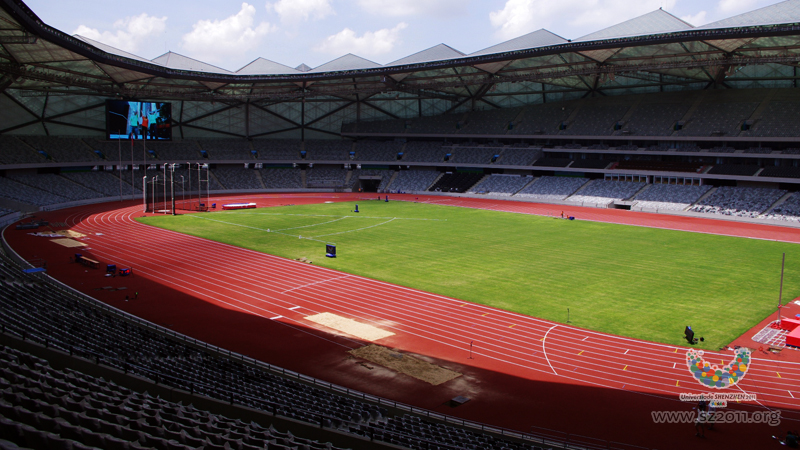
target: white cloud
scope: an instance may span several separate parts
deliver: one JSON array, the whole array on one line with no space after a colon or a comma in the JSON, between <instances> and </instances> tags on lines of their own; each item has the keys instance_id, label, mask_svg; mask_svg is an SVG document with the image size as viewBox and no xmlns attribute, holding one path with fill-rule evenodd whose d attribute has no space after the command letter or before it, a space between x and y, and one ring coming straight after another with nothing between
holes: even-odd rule
<instances>
[{"instance_id":1,"label":"white cloud","mask_svg":"<svg viewBox=\"0 0 800 450\"><path fill-rule=\"evenodd\" d=\"M553 24L564 24L579 30L581 36L661 8L668 9L674 6L676 0L644 0L633 2L626 0L507 0L503 9L489 12L490 23L497 29L496 35L502 39L514 38L541 28L548 28L557 33L563 33L563 30L552 30Z\"/></svg>"},{"instance_id":2,"label":"white cloud","mask_svg":"<svg viewBox=\"0 0 800 450\"><path fill-rule=\"evenodd\" d=\"M391 16L408 16L428 14L435 14L437 17L462 15L467 13L469 0L409 0L397 1L375 0L359 0L360 6L370 13L378 15Z\"/></svg>"},{"instance_id":3,"label":"white cloud","mask_svg":"<svg viewBox=\"0 0 800 450\"><path fill-rule=\"evenodd\" d=\"M705 10L697 13L698 14L692 15L682 16L681 19L695 26L699 26L708 23L707 17L707 13Z\"/></svg>"},{"instance_id":4,"label":"white cloud","mask_svg":"<svg viewBox=\"0 0 800 450\"><path fill-rule=\"evenodd\" d=\"M294 23L311 19L320 19L336 13L330 3L330 0L280 0L273 4L268 2L266 6L268 10L274 10L280 17L282 22Z\"/></svg>"},{"instance_id":5,"label":"white cloud","mask_svg":"<svg viewBox=\"0 0 800 450\"><path fill-rule=\"evenodd\" d=\"M192 57L211 62L220 61L235 56L242 55L259 45L262 38L270 32L275 31L275 27L266 22L262 22L254 27L256 8L246 3L242 3L241 10L236 14L221 20L201 20L193 25L193 30L182 37L182 47L192 53Z\"/></svg>"},{"instance_id":6,"label":"white cloud","mask_svg":"<svg viewBox=\"0 0 800 450\"><path fill-rule=\"evenodd\" d=\"M142 13L141 15L125 18L114 22L113 27L116 31L101 31L81 24L73 33L132 53L142 48L144 41L153 36L163 33L166 27L167 16L161 18L155 17Z\"/></svg>"},{"instance_id":7,"label":"white cloud","mask_svg":"<svg viewBox=\"0 0 800 450\"><path fill-rule=\"evenodd\" d=\"M717 7L723 14L730 15L734 15L756 9L757 3L759 3L758 0L722 0L718 3Z\"/></svg>"},{"instance_id":8,"label":"white cloud","mask_svg":"<svg viewBox=\"0 0 800 450\"><path fill-rule=\"evenodd\" d=\"M406 23L402 22L391 29L383 29L372 32L365 32L362 36L358 37L353 30L346 28L337 34L329 36L319 45L314 49L317 51L337 55L352 53L362 56L374 56L389 53L400 40L400 31L407 27Z\"/></svg>"}]
</instances>

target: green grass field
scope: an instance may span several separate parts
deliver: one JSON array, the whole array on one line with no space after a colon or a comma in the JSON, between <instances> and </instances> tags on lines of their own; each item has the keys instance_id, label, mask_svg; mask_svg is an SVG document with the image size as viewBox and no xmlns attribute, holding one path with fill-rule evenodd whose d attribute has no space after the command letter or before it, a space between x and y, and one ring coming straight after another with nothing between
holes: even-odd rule
<instances>
[{"instance_id":1,"label":"green grass field","mask_svg":"<svg viewBox=\"0 0 800 450\"><path fill-rule=\"evenodd\" d=\"M724 346L776 310L780 281L781 253L787 253L783 300L800 296L800 248L793 244L619 225L557 219L535 216L414 203L359 201L360 214L352 214L353 202L265 208L238 211L139 218L144 223L292 259L306 257L318 265L559 322L566 322L568 307L572 325L615 334L680 345L684 326L691 325L706 340L702 348L715 349ZM337 244L338 258L324 258L325 242Z\"/></svg>"}]
</instances>

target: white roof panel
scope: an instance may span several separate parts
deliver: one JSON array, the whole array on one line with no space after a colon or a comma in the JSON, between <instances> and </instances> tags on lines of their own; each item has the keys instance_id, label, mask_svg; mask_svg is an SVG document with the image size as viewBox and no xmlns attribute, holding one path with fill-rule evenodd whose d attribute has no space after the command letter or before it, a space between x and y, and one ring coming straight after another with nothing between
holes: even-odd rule
<instances>
[{"instance_id":1,"label":"white roof panel","mask_svg":"<svg viewBox=\"0 0 800 450\"><path fill-rule=\"evenodd\" d=\"M440 44L433 47L421 51L387 64L385 66L394 66L444 60L458 58L465 56L465 54L444 44Z\"/></svg>"},{"instance_id":2,"label":"white roof panel","mask_svg":"<svg viewBox=\"0 0 800 450\"><path fill-rule=\"evenodd\" d=\"M261 74L265 75L278 74L292 74L299 73L300 71L278 63L262 58L258 58L235 72L240 75L257 75Z\"/></svg>"},{"instance_id":3,"label":"white roof panel","mask_svg":"<svg viewBox=\"0 0 800 450\"><path fill-rule=\"evenodd\" d=\"M650 35L688 30L694 28L692 25L661 9L643 15L595 32L574 40L574 42L581 42L646 35Z\"/></svg>"},{"instance_id":4,"label":"white roof panel","mask_svg":"<svg viewBox=\"0 0 800 450\"><path fill-rule=\"evenodd\" d=\"M567 40L545 29L541 29L522 36L506 41L484 49L475 52L467 56L478 56L534 48L567 43Z\"/></svg>"},{"instance_id":5,"label":"white roof panel","mask_svg":"<svg viewBox=\"0 0 800 450\"><path fill-rule=\"evenodd\" d=\"M381 65L372 61L366 59L352 54L347 54L315 68L309 72L314 73L340 71L359 69L366 69L370 68L381 67Z\"/></svg>"},{"instance_id":6,"label":"white roof panel","mask_svg":"<svg viewBox=\"0 0 800 450\"><path fill-rule=\"evenodd\" d=\"M107 53L131 59L149 63L154 63L154 62L138 56L113 47L77 34L72 36L73 37L89 44Z\"/></svg>"},{"instance_id":7,"label":"white roof panel","mask_svg":"<svg viewBox=\"0 0 800 450\"><path fill-rule=\"evenodd\" d=\"M211 73L229 74L233 73L227 70L178 54L170 51L152 60L152 62L162 65L169 68L180 70L186 70Z\"/></svg>"},{"instance_id":8,"label":"white roof panel","mask_svg":"<svg viewBox=\"0 0 800 450\"><path fill-rule=\"evenodd\" d=\"M698 29L712 29L736 27L780 24L800 22L800 0L786 0L786 1L768 6L749 12L714 22L698 27Z\"/></svg>"}]
</instances>

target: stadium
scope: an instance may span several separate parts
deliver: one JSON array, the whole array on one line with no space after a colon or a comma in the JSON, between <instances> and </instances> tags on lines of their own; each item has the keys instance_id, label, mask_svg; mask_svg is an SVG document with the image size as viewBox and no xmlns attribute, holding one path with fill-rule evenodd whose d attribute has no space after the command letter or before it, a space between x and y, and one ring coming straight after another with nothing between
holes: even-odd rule
<instances>
[{"instance_id":1,"label":"stadium","mask_svg":"<svg viewBox=\"0 0 800 450\"><path fill-rule=\"evenodd\" d=\"M1 272L0 448L419 449L554 449L777 448L787 432L800 429L800 262L797 249L800 242L800 0L789 0L696 28L662 9L571 40L542 29L468 55L442 44L382 66L352 53L315 67L290 67L261 58L233 72L170 51L151 60L46 25L23 1L0 0L0 223L4 227ZM721 394L714 420L698 414L698 396Z\"/></svg>"}]
</instances>

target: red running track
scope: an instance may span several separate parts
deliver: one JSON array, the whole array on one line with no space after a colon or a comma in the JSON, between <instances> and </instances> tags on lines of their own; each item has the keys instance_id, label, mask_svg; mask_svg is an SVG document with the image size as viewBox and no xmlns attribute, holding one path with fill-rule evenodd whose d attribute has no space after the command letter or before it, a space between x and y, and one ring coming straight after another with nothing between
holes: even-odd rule
<instances>
[{"instance_id":1,"label":"red running track","mask_svg":"<svg viewBox=\"0 0 800 450\"><path fill-rule=\"evenodd\" d=\"M26 258L47 256L49 274L107 303L211 343L335 383L443 413L527 432L534 426L651 448L720 448L734 445L760 449L775 444L769 436L800 427L800 363L781 355L755 355L747 376L737 386L741 391L758 395L756 402L730 404L730 409L749 411L780 410L783 419L780 428L761 424L719 424L704 441L695 437L692 424L654 424L650 411L687 411L694 405L677 401L678 393L705 393L685 368L685 348L642 341L590 331L369 279L139 224L132 219L141 214L139 205L104 204L40 214L49 221L65 221L72 230L86 234L87 249L79 250L98 260L134 268L134 278L104 278L66 260L74 251L12 229L6 231L7 240ZM438 387L348 357L346 351L365 345L362 341L315 324L303 317L327 311L395 332L377 343L408 352L465 374ZM800 242L800 230L795 228L590 208L571 208L565 213L590 220L795 242ZM392 195L396 199L542 215L558 215L564 207L520 202L430 196ZM225 197L224 201L251 201L263 206L363 199L357 194L261 194ZM125 302L121 293L97 288L123 286L140 293L140 299ZM706 352L706 360L728 362L733 352ZM473 399L459 408L450 408L447 401L459 394ZM473 359L469 359L469 343L474 341Z\"/></svg>"}]
</instances>

